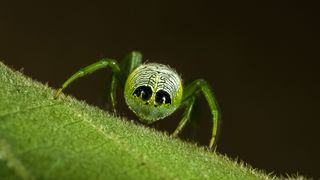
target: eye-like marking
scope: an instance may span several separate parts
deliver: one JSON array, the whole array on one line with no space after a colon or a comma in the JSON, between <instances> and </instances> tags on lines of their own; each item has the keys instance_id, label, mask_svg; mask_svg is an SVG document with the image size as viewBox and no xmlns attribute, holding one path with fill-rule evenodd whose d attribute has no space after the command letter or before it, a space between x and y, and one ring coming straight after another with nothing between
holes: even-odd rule
<instances>
[{"instance_id":1,"label":"eye-like marking","mask_svg":"<svg viewBox=\"0 0 320 180\"><path fill-rule=\"evenodd\" d=\"M171 99L169 93L165 92L167 91L159 90L156 94L155 101L159 104L164 104L162 103L167 104L171 104Z\"/></svg>"},{"instance_id":2,"label":"eye-like marking","mask_svg":"<svg viewBox=\"0 0 320 180\"><path fill-rule=\"evenodd\" d=\"M148 123L148 124L164 118L168 116L174 112L180 105L182 98L183 92L182 81L178 73L173 69L166 65L155 63L146 63L138 67L131 72L126 80L124 93L126 102L130 109L144 122Z\"/></svg>"},{"instance_id":3,"label":"eye-like marking","mask_svg":"<svg viewBox=\"0 0 320 180\"><path fill-rule=\"evenodd\" d=\"M141 86L139 87L134 91L133 95L137 97L141 97L144 101L146 101L150 99L152 95L152 91L151 87L147 86Z\"/></svg>"}]
</instances>

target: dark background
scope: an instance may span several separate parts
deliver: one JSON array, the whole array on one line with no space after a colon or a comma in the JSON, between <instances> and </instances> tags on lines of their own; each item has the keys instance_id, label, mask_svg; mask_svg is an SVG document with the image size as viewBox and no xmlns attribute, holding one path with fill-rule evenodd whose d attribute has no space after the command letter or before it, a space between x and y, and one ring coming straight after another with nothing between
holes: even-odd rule
<instances>
[{"instance_id":1,"label":"dark background","mask_svg":"<svg viewBox=\"0 0 320 180\"><path fill-rule=\"evenodd\" d=\"M319 23L315 4L299 3L292 1L270 1L266 2L242 1L200 1L141 1L90 3L73 2L53 3L36 2L10 3L0 2L0 59L15 69L24 69L24 73L55 88L59 87L63 81L79 68L94 62L103 56L119 59L132 50L140 50L144 55L144 59L161 63L168 64L182 74L184 80L189 81L199 78L204 78L211 84L219 102L222 114L222 124L217 151L233 158L238 158L257 168L283 175L297 173L310 177L320 177L319 164L319 128L320 122L319 107L319 46L318 31L315 26ZM66 92L93 105L102 106L107 84L110 80L111 71L105 70L96 73L73 84ZM192 141L205 145L209 139L211 127L210 116L206 103L202 97L200 103L199 136ZM177 122L173 121L166 131L173 131ZM122 105L121 115L127 115L126 107ZM184 139L192 139L187 133L183 133ZM166 130L160 121L159 129ZM164 119L163 125L171 122ZM175 115L178 120L182 113Z\"/></svg>"}]
</instances>

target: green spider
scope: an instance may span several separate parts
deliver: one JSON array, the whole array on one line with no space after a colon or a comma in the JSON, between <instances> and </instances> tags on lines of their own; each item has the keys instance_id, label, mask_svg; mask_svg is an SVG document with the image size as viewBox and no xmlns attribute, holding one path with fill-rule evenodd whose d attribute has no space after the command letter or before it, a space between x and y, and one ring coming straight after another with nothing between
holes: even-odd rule
<instances>
[{"instance_id":1,"label":"green spider","mask_svg":"<svg viewBox=\"0 0 320 180\"><path fill-rule=\"evenodd\" d=\"M176 137L190 118L195 100L195 99L200 92L202 93L207 101L212 114L213 127L212 134L209 144L209 148L212 148L215 144L215 138L217 133L219 114L217 102L209 85L205 80L201 79L195 80L184 88L180 77L175 70L166 65L155 63L148 63L142 64L142 53L135 51L133 51L126 56L119 65L116 60L107 58L102 59L95 63L85 67L79 70L63 83L62 87L55 93L55 98L72 82L77 79L100 69L110 67L113 73L111 82L110 93L111 103L113 111L116 112L115 108L117 103L116 98L116 92L119 82L124 88L124 95L126 103L129 107L140 119L143 123L150 124L168 116L181 107L185 107L185 111L181 120L178 126L171 136Z\"/></svg>"}]
</instances>

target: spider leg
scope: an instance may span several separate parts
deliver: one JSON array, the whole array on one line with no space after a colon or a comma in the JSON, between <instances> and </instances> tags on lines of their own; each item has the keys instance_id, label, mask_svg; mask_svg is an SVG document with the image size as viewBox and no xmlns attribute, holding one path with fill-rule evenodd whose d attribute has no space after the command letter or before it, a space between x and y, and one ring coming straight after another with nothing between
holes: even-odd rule
<instances>
[{"instance_id":1,"label":"spider leg","mask_svg":"<svg viewBox=\"0 0 320 180\"><path fill-rule=\"evenodd\" d=\"M120 68L116 60L105 58L103 59L102 59L97 62L87 66L79 70L75 73L62 84L61 88L59 88L55 95L55 98L57 98L62 91L66 88L68 87L68 85L77 79L81 77L85 76L98 70L103 68L110 67L115 77L120 78L118 79L123 79L120 69Z\"/></svg>"},{"instance_id":2,"label":"spider leg","mask_svg":"<svg viewBox=\"0 0 320 180\"><path fill-rule=\"evenodd\" d=\"M116 111L117 100L116 99L116 93L118 82L118 80L115 74L113 74L112 77L110 89L110 93L108 93L110 96L111 103L113 112L114 114L118 113Z\"/></svg>"},{"instance_id":3,"label":"spider leg","mask_svg":"<svg viewBox=\"0 0 320 180\"><path fill-rule=\"evenodd\" d=\"M121 78L120 81L123 87L128 76L132 70L133 70L140 65L141 65L142 59L142 55L140 52L136 51L132 51L126 56L122 59L120 64L122 80ZM117 74L113 74L112 77L110 89L110 92L107 94L110 94L110 98L113 111L116 115L116 106L117 104L116 95L118 84L119 78L118 80Z\"/></svg>"},{"instance_id":4,"label":"spider leg","mask_svg":"<svg viewBox=\"0 0 320 180\"><path fill-rule=\"evenodd\" d=\"M130 73L139 66L141 65L142 61L142 54L140 52L136 51L133 51L129 53L121 60L120 66L123 74L123 76L125 79L126 80ZM124 85L125 81L123 84Z\"/></svg>"},{"instance_id":5,"label":"spider leg","mask_svg":"<svg viewBox=\"0 0 320 180\"><path fill-rule=\"evenodd\" d=\"M213 124L212 131L212 135L209 144L209 148L211 148L215 145L216 141L216 137L218 128L218 122L220 119L220 114L218 108L217 100L215 98L210 86L206 81L202 79L199 79L194 81L185 88L184 93L182 100L182 103L186 103L197 96L200 92L203 94L209 106L210 112L211 110ZM192 111L192 106L195 100L191 100L192 104L187 105L186 111L184 116L181 122L184 121L185 117L189 118L191 111L189 114L188 110ZM181 129L179 124L178 129L177 127L178 133L180 129ZM184 126L183 124L182 127Z\"/></svg>"},{"instance_id":6,"label":"spider leg","mask_svg":"<svg viewBox=\"0 0 320 180\"><path fill-rule=\"evenodd\" d=\"M176 137L185 126L187 121L190 119L190 116L192 112L194 103L195 101L195 97L191 97L186 103L186 109L183 115L183 117L179 123L178 127L176 129L171 135L172 137Z\"/></svg>"}]
</instances>

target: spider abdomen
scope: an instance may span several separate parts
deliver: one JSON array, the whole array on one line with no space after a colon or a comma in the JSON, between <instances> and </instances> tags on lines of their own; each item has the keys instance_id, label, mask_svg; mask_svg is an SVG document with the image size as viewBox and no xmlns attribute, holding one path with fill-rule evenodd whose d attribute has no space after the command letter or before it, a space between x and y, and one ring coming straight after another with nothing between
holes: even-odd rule
<instances>
[{"instance_id":1,"label":"spider abdomen","mask_svg":"<svg viewBox=\"0 0 320 180\"><path fill-rule=\"evenodd\" d=\"M155 121L163 118L171 114L179 107L182 97L183 92L182 83L180 76L176 72L176 71L168 66L162 64L154 63L148 63L140 66L131 72L128 77L125 86L124 94L126 102L129 107L143 122L147 123L151 123Z\"/></svg>"}]
</instances>

